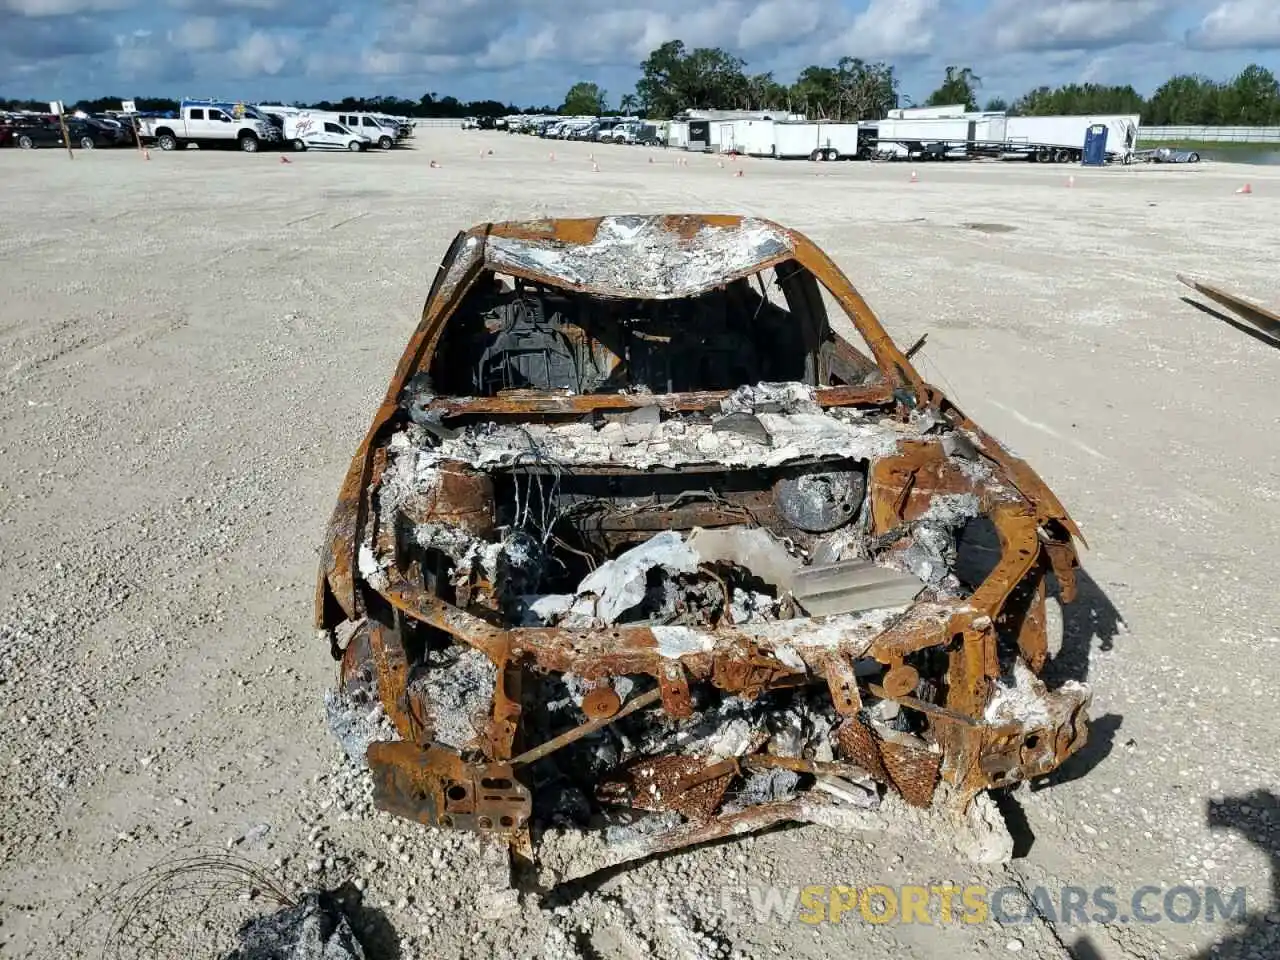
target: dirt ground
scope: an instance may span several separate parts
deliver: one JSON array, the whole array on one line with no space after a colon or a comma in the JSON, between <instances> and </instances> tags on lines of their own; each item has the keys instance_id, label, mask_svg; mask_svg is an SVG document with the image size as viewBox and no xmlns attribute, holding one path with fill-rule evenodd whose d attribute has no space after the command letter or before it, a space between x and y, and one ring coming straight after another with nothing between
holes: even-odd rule
<instances>
[{"instance_id":1,"label":"dirt ground","mask_svg":"<svg viewBox=\"0 0 1280 960\"><path fill-rule=\"evenodd\" d=\"M0 956L97 958L124 907L115 891L122 878L169 858L231 849L287 884L334 886L358 879L379 956L931 958L1017 953L1041 958L1274 957L1280 954L1280 616L1276 584L1280 520L1280 351L1184 301L1180 271L1280 305L1280 171L1221 164L1103 169L987 164L909 165L718 160L645 149L556 143L496 133L421 130L415 149L369 155L177 154L0 151L0 700ZM1082 600L1067 612L1056 676L1086 678L1095 691L1092 743L1042 790L1020 789L1006 805L1021 855L1007 866L981 867L940 855L927 836L840 835L809 826L667 857L536 902L501 893L501 872L470 838L433 832L377 813L325 725L322 697L336 669L309 626L318 546L344 471L415 323L438 262L455 231L489 219L659 211L739 212L771 217L810 235L842 265L903 347L928 332L921 372L1040 471L1080 522L1089 543ZM765 887L935 885L949 881L1032 892L1113 887L1122 916L1139 887L1156 913L1172 887L1247 889L1247 915L1240 920L1084 923L1043 910L1035 923L870 922L854 908L834 923L755 914ZM255 902L238 901L157 929L153 956L209 956ZM1171 912L1187 917L1189 894Z\"/></svg>"}]
</instances>

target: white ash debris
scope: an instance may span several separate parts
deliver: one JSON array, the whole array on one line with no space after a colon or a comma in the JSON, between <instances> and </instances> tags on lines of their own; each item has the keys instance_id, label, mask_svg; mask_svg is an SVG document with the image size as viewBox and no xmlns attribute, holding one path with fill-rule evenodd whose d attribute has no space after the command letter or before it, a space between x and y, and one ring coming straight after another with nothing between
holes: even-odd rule
<instances>
[{"instance_id":1,"label":"white ash debris","mask_svg":"<svg viewBox=\"0 0 1280 960\"><path fill-rule=\"evenodd\" d=\"M1051 694L1043 681L1019 657L1013 664L1011 672L995 681L993 692L984 712L986 722L994 724L1017 723L1028 729L1056 726L1062 720L1051 712L1051 700L1060 696L1071 699L1081 695L1088 696L1089 689L1086 685L1074 680L1063 683Z\"/></svg>"},{"instance_id":2,"label":"white ash debris","mask_svg":"<svg viewBox=\"0 0 1280 960\"><path fill-rule=\"evenodd\" d=\"M324 694L324 708L327 724L331 732L341 745L346 756L359 765L365 765L365 755L368 745L373 742L400 739L393 725L386 716L381 704L358 704L342 691L326 690Z\"/></svg>"},{"instance_id":3,"label":"white ash debris","mask_svg":"<svg viewBox=\"0 0 1280 960\"><path fill-rule=\"evenodd\" d=\"M620 616L643 601L646 593L648 572L658 566L670 574L696 572L700 558L677 531L664 531L617 557L602 564L579 583L577 599L569 613L567 626L615 623Z\"/></svg>"},{"instance_id":4,"label":"white ash debris","mask_svg":"<svg viewBox=\"0 0 1280 960\"><path fill-rule=\"evenodd\" d=\"M690 237L666 228L659 218L643 216L618 216L602 218L594 238L588 243L570 243L550 237L543 239L488 236L485 245L486 266L497 272L535 273L591 293L667 299L695 296L734 277L749 273L759 264L792 250L789 235L765 221L747 219L730 226L703 225Z\"/></svg>"},{"instance_id":5,"label":"white ash debris","mask_svg":"<svg viewBox=\"0 0 1280 960\"><path fill-rule=\"evenodd\" d=\"M957 559L956 534L968 520L981 516L981 502L974 493L938 495L932 498L926 511L911 524L912 542L902 554L901 561L908 570L922 581L938 588L944 595L959 595L960 583L953 573Z\"/></svg>"},{"instance_id":6,"label":"white ash debris","mask_svg":"<svg viewBox=\"0 0 1280 960\"><path fill-rule=\"evenodd\" d=\"M430 710L434 727L433 740L460 750L473 743L480 734L492 708L492 694L497 681L497 668L485 654L475 648L454 646L427 654L425 669L416 673L411 680L412 687L423 692Z\"/></svg>"},{"instance_id":7,"label":"white ash debris","mask_svg":"<svg viewBox=\"0 0 1280 960\"><path fill-rule=\"evenodd\" d=\"M390 560L380 561L369 544L363 543L358 546L357 559L357 564L360 575L368 584L376 590L386 590L389 584L385 569Z\"/></svg>"},{"instance_id":8,"label":"white ash debris","mask_svg":"<svg viewBox=\"0 0 1280 960\"><path fill-rule=\"evenodd\" d=\"M808 414L821 413L821 408L816 399L815 387L798 382L762 383L740 387L720 402L721 413L750 413L763 412L804 413Z\"/></svg>"},{"instance_id":9,"label":"white ash debris","mask_svg":"<svg viewBox=\"0 0 1280 960\"><path fill-rule=\"evenodd\" d=\"M900 440L918 436L911 427L889 420L875 421L820 412L761 413L757 416L770 442L764 443L743 432L716 432L715 422L693 422L675 417L657 423L635 424L611 421L600 427L587 423L501 425L490 423L466 427L454 438L441 439L434 450L422 450L429 463L456 459L479 469L545 461L566 470L575 466L612 465L648 469L656 467L674 468L715 463L728 467L776 466L807 457L874 459L895 453ZM422 447L429 446L421 427L406 428ZM415 469L423 469L421 457Z\"/></svg>"},{"instance_id":10,"label":"white ash debris","mask_svg":"<svg viewBox=\"0 0 1280 960\"><path fill-rule=\"evenodd\" d=\"M731 812L736 809L743 809L767 802L782 801L794 799L800 779L798 774L794 771L782 769L752 771L744 780L742 784L734 789L732 798L725 804L725 812Z\"/></svg>"},{"instance_id":11,"label":"white ash debris","mask_svg":"<svg viewBox=\"0 0 1280 960\"><path fill-rule=\"evenodd\" d=\"M378 502L381 510L389 513L398 511L409 499L432 495L440 483L440 472L436 465L439 459L412 439L409 433L402 431L393 435L388 444L388 464L383 473L378 490Z\"/></svg>"},{"instance_id":12,"label":"white ash debris","mask_svg":"<svg viewBox=\"0 0 1280 960\"><path fill-rule=\"evenodd\" d=\"M776 618L780 604L778 599L767 594L745 590L733 590L730 606L730 612L733 624L763 623Z\"/></svg>"}]
</instances>

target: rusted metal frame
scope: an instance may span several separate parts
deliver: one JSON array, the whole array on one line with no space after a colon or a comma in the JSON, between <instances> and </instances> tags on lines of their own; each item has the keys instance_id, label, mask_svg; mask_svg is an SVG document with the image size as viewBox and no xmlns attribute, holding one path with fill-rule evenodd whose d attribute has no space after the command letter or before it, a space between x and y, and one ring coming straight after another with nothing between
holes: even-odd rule
<instances>
[{"instance_id":1,"label":"rusted metal frame","mask_svg":"<svg viewBox=\"0 0 1280 960\"><path fill-rule=\"evenodd\" d=\"M1028 509L1006 504L993 509L992 519L1001 542L1002 560L969 599L976 614L953 635L957 641L950 651L946 677L946 706L948 710L980 720L990 695L991 684L999 674L993 617L1002 609L1010 594L1040 562L1040 545L1035 517ZM974 793L985 788L986 782L979 765L984 741L983 726L968 728L952 724L936 729L935 738L943 748L944 760L941 776L959 789L959 802L965 805Z\"/></svg>"},{"instance_id":2,"label":"rusted metal frame","mask_svg":"<svg viewBox=\"0 0 1280 960\"><path fill-rule=\"evenodd\" d=\"M390 628L371 619L368 623L370 649L377 685L378 696L386 714L404 739L416 743L422 743L425 735L424 726L414 714L409 701L407 684L410 668L406 653L399 636Z\"/></svg>"},{"instance_id":3,"label":"rusted metal frame","mask_svg":"<svg viewBox=\"0 0 1280 960\"><path fill-rule=\"evenodd\" d=\"M610 724L657 702L661 699L661 688L654 688L632 698L611 716L592 719L514 757L509 762L511 767L524 766L533 763L586 736L597 731Z\"/></svg>"},{"instance_id":4,"label":"rusted metal frame","mask_svg":"<svg viewBox=\"0 0 1280 960\"><path fill-rule=\"evenodd\" d=\"M1034 508L1038 519L1044 522L1057 522L1069 534L1087 546L1085 538L1060 501L1031 466L1024 460L1012 454L973 421L939 391L929 387L934 404L950 420L953 426L968 433L981 454L998 465L1006 475L1014 487Z\"/></svg>"},{"instance_id":5,"label":"rusted metal frame","mask_svg":"<svg viewBox=\"0 0 1280 960\"><path fill-rule=\"evenodd\" d=\"M427 302L419 325L402 355L382 403L376 412L370 427L353 457L340 491L321 562L317 592L316 627L331 630L333 614L324 601L327 591L349 619L356 619L361 612L355 576L358 535L363 519L362 495L370 483L374 446L384 428L399 413L398 400L405 384L416 371L424 355L430 355L446 320L450 317L481 271L482 263L478 260L462 277L446 300ZM447 260L440 269L447 272L452 262Z\"/></svg>"},{"instance_id":6,"label":"rusted metal frame","mask_svg":"<svg viewBox=\"0 0 1280 960\"><path fill-rule=\"evenodd\" d=\"M375 804L381 809L428 825L510 834L522 830L532 814L532 799L528 789L519 783L510 764L504 763L467 764L455 752L436 745L422 747L406 741L375 741L369 745L366 754L373 780Z\"/></svg>"},{"instance_id":7,"label":"rusted metal frame","mask_svg":"<svg viewBox=\"0 0 1280 960\"><path fill-rule=\"evenodd\" d=\"M446 398L435 398L424 408L429 411L438 411L445 417L520 415L532 416L577 415L603 411L619 411L656 407L668 413L704 411L731 396L733 391L697 391L671 394L591 394ZM825 386L815 388L815 403L825 408L886 405L892 401L892 390L882 385L868 386Z\"/></svg>"},{"instance_id":8,"label":"rusted metal frame","mask_svg":"<svg viewBox=\"0 0 1280 960\"><path fill-rule=\"evenodd\" d=\"M907 389L915 399L917 405L923 404L929 397L925 383L883 328L877 316L846 276L828 255L806 237L793 231L792 235L795 246L795 259L813 274L842 307L855 327L865 340L890 386Z\"/></svg>"},{"instance_id":9,"label":"rusted metal frame","mask_svg":"<svg viewBox=\"0 0 1280 960\"><path fill-rule=\"evenodd\" d=\"M1048 565L1043 561L1039 568L1022 587L1027 590L1025 607L1020 610L1011 609L1007 604L1001 614L1006 617L1017 617L1016 632L1016 641L1020 654L1033 673L1040 674L1048 658L1048 646L1046 612L1046 580L1043 568Z\"/></svg>"}]
</instances>

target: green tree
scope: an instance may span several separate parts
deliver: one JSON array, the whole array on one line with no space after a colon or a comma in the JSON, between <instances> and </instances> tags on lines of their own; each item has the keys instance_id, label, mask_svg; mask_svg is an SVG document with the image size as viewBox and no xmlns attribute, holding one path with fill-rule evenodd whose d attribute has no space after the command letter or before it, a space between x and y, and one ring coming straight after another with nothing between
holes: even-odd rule
<instances>
[{"instance_id":1,"label":"green tree","mask_svg":"<svg viewBox=\"0 0 1280 960\"><path fill-rule=\"evenodd\" d=\"M968 67L946 66L943 84L931 94L925 102L925 106L938 106L962 104L966 110L977 111L976 89L981 86L981 79Z\"/></svg>"},{"instance_id":2,"label":"green tree","mask_svg":"<svg viewBox=\"0 0 1280 960\"><path fill-rule=\"evenodd\" d=\"M788 110L790 96L790 91L775 79L772 72L747 76L741 106L751 110Z\"/></svg>"},{"instance_id":3,"label":"green tree","mask_svg":"<svg viewBox=\"0 0 1280 960\"><path fill-rule=\"evenodd\" d=\"M1280 121L1280 86L1271 71L1256 64L1251 64L1222 88L1219 100L1220 123L1231 125L1263 125Z\"/></svg>"},{"instance_id":4,"label":"green tree","mask_svg":"<svg viewBox=\"0 0 1280 960\"><path fill-rule=\"evenodd\" d=\"M598 116L607 112L607 105L606 92L593 82L577 82L569 89L560 112L567 115L579 115Z\"/></svg>"},{"instance_id":5,"label":"green tree","mask_svg":"<svg viewBox=\"0 0 1280 960\"><path fill-rule=\"evenodd\" d=\"M843 57L837 62L836 77L838 93L837 118L847 120L876 120L884 118L888 111L899 105L898 82L893 67L882 62L868 63L858 58Z\"/></svg>"},{"instance_id":6,"label":"green tree","mask_svg":"<svg viewBox=\"0 0 1280 960\"><path fill-rule=\"evenodd\" d=\"M988 112L1007 112L1009 109L1009 104L1005 99L996 97L988 99L985 109Z\"/></svg>"},{"instance_id":7,"label":"green tree","mask_svg":"<svg viewBox=\"0 0 1280 960\"><path fill-rule=\"evenodd\" d=\"M746 62L719 48L697 48L687 53L681 40L671 40L656 48L641 65L642 77L635 87L648 116L669 117L687 108L726 108L742 103L747 90L747 80L743 73Z\"/></svg>"},{"instance_id":8,"label":"green tree","mask_svg":"<svg viewBox=\"0 0 1280 960\"><path fill-rule=\"evenodd\" d=\"M639 105L639 100L636 94L629 93L620 98L619 107L620 112L626 115L630 115L636 110Z\"/></svg>"},{"instance_id":9,"label":"green tree","mask_svg":"<svg viewBox=\"0 0 1280 960\"><path fill-rule=\"evenodd\" d=\"M1172 77L1159 87L1148 101L1143 112L1143 123L1150 125L1204 125L1216 122L1219 116L1218 101L1221 91L1220 85L1206 77L1186 74Z\"/></svg>"}]
</instances>

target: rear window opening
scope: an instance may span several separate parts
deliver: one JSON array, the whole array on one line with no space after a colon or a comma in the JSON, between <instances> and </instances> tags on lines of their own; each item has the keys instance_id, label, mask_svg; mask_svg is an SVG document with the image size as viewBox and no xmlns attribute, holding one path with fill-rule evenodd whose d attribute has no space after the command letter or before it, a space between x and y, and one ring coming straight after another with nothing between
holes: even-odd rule
<instances>
[{"instance_id":1,"label":"rear window opening","mask_svg":"<svg viewBox=\"0 0 1280 960\"><path fill-rule=\"evenodd\" d=\"M881 380L876 364L852 348L832 341L820 297L809 297L803 283L787 282L796 265L785 264L692 297L660 300L610 297L574 292L496 273L480 278L459 307L434 358L431 375L435 390L443 395L493 397L514 391L596 394L626 392L662 394L731 389L763 382L800 382L812 385L870 384Z\"/></svg>"}]
</instances>

